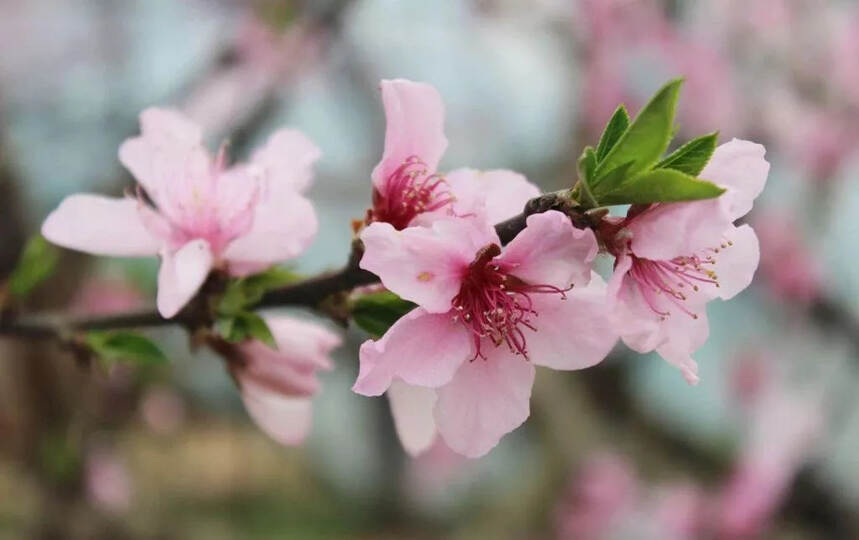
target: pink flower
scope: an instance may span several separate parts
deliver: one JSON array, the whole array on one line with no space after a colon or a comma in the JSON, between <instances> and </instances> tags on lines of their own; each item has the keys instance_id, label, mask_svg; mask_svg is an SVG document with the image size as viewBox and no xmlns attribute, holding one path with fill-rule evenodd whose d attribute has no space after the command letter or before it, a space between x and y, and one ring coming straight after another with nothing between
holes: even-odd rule
<instances>
[{"instance_id":1,"label":"pink flower","mask_svg":"<svg viewBox=\"0 0 859 540\"><path fill-rule=\"evenodd\" d=\"M591 263L598 250L593 231L575 229L563 213L553 211L528 217L526 228L503 249L493 227L483 219L439 219L429 227L411 227L399 232L389 223L372 223L362 233L366 250L360 266L377 274L388 289L420 306L396 322L380 340L364 342L360 350L360 370L353 391L373 397L388 391L398 432L408 452L418 453L431 444L437 430L451 449L470 458L484 455L508 432L520 425L529 416L529 400L536 364L557 369L580 369L599 363L617 341L605 300L603 285L598 277L591 278Z\"/></svg>"},{"instance_id":2,"label":"pink flower","mask_svg":"<svg viewBox=\"0 0 859 540\"><path fill-rule=\"evenodd\" d=\"M729 299L749 285L759 262L759 249L757 237L749 225L735 226L731 223L750 211L754 199L763 189L769 168L761 145L735 139L718 148L700 176L727 189L720 198L701 201L652 205L642 210L634 208L610 235L609 248L616 255L615 270L608 287L610 296L616 303L620 334L627 346L641 353L655 350L666 360L680 369L690 385L698 382L697 365L691 356L708 338L705 304L715 298Z\"/></svg>"},{"instance_id":3,"label":"pink flower","mask_svg":"<svg viewBox=\"0 0 859 540\"><path fill-rule=\"evenodd\" d=\"M249 414L262 430L274 440L285 445L299 444L304 440L310 429L312 397L319 389L317 370L331 370L330 352L342 343L337 335L320 325L284 316L267 316L266 322L274 336L278 349L273 349L258 340L250 340L237 346L240 357L231 364L231 371L240 389L243 401Z\"/></svg>"},{"instance_id":4,"label":"pink flower","mask_svg":"<svg viewBox=\"0 0 859 540\"><path fill-rule=\"evenodd\" d=\"M214 160L203 145L201 130L177 111L149 108L140 115L142 135L125 141L119 151L119 158L140 183L139 196L116 199L92 194L78 194L67 197L43 224L42 233L48 240L65 247L98 255L129 256L160 255L162 262L158 278L158 308L163 317L172 317L193 297L213 267L223 268L234 275L243 275L296 256L305 249L315 235L317 223L311 203L300 194L311 180L313 163L320 155L319 150L300 132L285 130L276 132L262 149L255 153L250 164L227 167L223 148Z\"/></svg>"},{"instance_id":5,"label":"pink flower","mask_svg":"<svg viewBox=\"0 0 859 540\"><path fill-rule=\"evenodd\" d=\"M398 79L381 81L381 89L387 121L384 151L381 160L372 172L373 192L373 207L368 213L367 222L386 222L399 231L411 225L426 225L437 219L448 216L463 216L489 212L490 218L501 215L507 217L519 213L528 199L539 195L539 190L522 176L511 171L499 170L482 173L471 169L459 169L444 176L436 170L448 143L443 131L444 119L444 106L437 90L430 85Z\"/></svg>"}]
</instances>

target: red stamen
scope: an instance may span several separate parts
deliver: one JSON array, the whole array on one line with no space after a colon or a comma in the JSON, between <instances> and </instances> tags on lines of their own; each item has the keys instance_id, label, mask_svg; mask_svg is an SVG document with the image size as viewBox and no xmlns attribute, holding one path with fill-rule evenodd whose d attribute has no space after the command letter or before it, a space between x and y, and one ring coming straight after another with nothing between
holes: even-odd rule
<instances>
[{"instance_id":1,"label":"red stamen","mask_svg":"<svg viewBox=\"0 0 859 540\"><path fill-rule=\"evenodd\" d=\"M437 174L428 174L427 166L416 156L411 156L388 176L383 192L373 190L373 208L368 215L368 222L377 221L389 223L398 230L406 228L413 219L421 213L435 211L450 204L455 200L452 194L447 188L447 183L443 177Z\"/></svg>"},{"instance_id":2,"label":"red stamen","mask_svg":"<svg viewBox=\"0 0 859 540\"><path fill-rule=\"evenodd\" d=\"M476 351L473 360L479 357L486 359L482 351L483 338L489 338L495 346L506 344L511 352L528 358L526 338L523 327L536 332L531 318L539 315L534 309L531 294L557 293L565 299L565 292L569 290L545 284L531 285L507 273L507 269L499 261L493 260L502 252L497 244L490 244L481 249L477 254L475 260L470 264L458 295L452 300L455 311L454 321L463 324L472 334Z\"/></svg>"}]
</instances>

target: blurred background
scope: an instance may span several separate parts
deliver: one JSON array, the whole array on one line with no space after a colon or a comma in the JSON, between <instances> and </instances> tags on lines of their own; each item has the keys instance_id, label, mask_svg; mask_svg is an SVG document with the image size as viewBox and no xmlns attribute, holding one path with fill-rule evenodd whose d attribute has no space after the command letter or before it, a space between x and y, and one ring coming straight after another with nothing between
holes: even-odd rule
<instances>
[{"instance_id":1,"label":"blurred background","mask_svg":"<svg viewBox=\"0 0 859 540\"><path fill-rule=\"evenodd\" d=\"M570 186L582 146L595 143L612 110L622 101L634 112L668 77L686 76L678 117L680 141L711 131L764 143L772 168L766 190L748 218L761 236L762 260L754 285L732 302L710 304L711 339L697 354L702 382L693 389L663 360L618 348L603 364L579 373L540 372L535 386L531 419L478 462L457 457L440 443L420 459L408 459L396 439L386 402L349 392L357 370L357 347L367 336L351 327L315 400L313 432L304 446L286 449L266 437L248 418L221 360L207 351L190 352L184 331L167 329L149 332L171 357L169 366L81 370L70 357L40 344L0 340L0 538L564 538L859 538L859 181L859 4L850 0L539 0L351 1L129 0L0 0L0 278L8 276L26 239L64 195L83 190L119 194L133 182L115 157L120 141L138 132L138 112L151 104L177 106L203 125L212 148L227 138L238 160L280 126L300 128L324 151L310 195L321 217L320 235L296 268L310 273L340 266L348 253L351 219L362 217L369 202L369 172L381 154L385 123L377 88L379 79L400 77L433 83L445 98L450 146L441 167L515 168L548 191ZM64 251L57 272L28 299L27 310L108 313L152 304L157 261L96 259Z\"/></svg>"}]
</instances>

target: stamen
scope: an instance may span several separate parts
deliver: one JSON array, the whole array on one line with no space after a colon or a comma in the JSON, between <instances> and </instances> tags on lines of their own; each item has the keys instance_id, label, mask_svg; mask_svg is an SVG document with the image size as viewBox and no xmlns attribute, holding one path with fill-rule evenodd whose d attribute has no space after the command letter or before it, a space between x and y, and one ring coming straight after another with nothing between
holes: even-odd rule
<instances>
[{"instance_id":1,"label":"stamen","mask_svg":"<svg viewBox=\"0 0 859 540\"><path fill-rule=\"evenodd\" d=\"M512 353L528 358L525 330L536 331L531 319L538 316L530 294L559 293L563 299L568 290L545 284L529 284L507 273L508 269L494 260L501 252L499 245L491 244L481 249L469 267L459 292L453 300L456 315L452 316L453 321L464 325L472 334L475 347L475 355L472 361L479 357L487 359L482 350L483 338L488 338L496 347L505 344Z\"/></svg>"},{"instance_id":2,"label":"stamen","mask_svg":"<svg viewBox=\"0 0 859 540\"><path fill-rule=\"evenodd\" d=\"M398 230L405 229L418 214L438 210L452 203L454 198L444 177L437 174L430 174L426 165L416 156L410 156L387 177L383 191L373 191L373 208L368 217L368 221L388 222Z\"/></svg>"}]
</instances>

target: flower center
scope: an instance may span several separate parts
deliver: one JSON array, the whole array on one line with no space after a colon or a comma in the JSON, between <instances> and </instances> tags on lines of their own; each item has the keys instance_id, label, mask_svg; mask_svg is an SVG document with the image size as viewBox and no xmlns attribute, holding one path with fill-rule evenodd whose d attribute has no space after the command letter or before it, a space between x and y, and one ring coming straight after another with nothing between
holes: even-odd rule
<instances>
[{"instance_id":1,"label":"flower center","mask_svg":"<svg viewBox=\"0 0 859 540\"><path fill-rule=\"evenodd\" d=\"M663 320L671 314L670 307L675 306L683 312L695 319L699 316L685 305L689 291L699 292L701 286L711 286L719 287L719 280L714 268L716 261L715 255L722 249L726 249L734 244L728 240L716 248L710 248L699 254L678 257L668 260L653 260L641 258L632 255L633 263L628 274L638 285L643 298L653 312ZM664 298L669 301L669 306L659 299Z\"/></svg>"},{"instance_id":2,"label":"flower center","mask_svg":"<svg viewBox=\"0 0 859 540\"><path fill-rule=\"evenodd\" d=\"M557 293L565 300L565 292L573 288L563 289L550 285L531 285L508 273L502 262L494 260L502 251L497 244L489 244L480 250L468 268L459 292L453 300L453 321L465 326L472 334L476 351L473 360L479 357L486 358L481 349L483 338L488 338L496 347L505 342L511 352L528 357L524 328L536 331L531 319L539 314L535 311L530 295L537 293Z\"/></svg>"},{"instance_id":3,"label":"flower center","mask_svg":"<svg viewBox=\"0 0 859 540\"><path fill-rule=\"evenodd\" d=\"M384 193L374 190L373 195L373 207L368 216L368 222L377 221L390 223L396 230L403 230L419 214L440 209L454 201L453 195L447 188L447 184L444 178L436 173L428 174L427 166L416 156L412 156L389 175L385 182Z\"/></svg>"}]
</instances>

